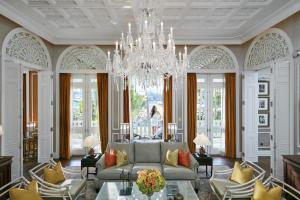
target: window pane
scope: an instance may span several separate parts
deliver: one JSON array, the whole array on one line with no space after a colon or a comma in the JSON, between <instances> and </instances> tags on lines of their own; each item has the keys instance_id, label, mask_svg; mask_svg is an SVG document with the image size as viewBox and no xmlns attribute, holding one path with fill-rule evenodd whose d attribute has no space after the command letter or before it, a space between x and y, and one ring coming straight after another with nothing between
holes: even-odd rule
<instances>
[{"instance_id":1,"label":"window pane","mask_svg":"<svg viewBox=\"0 0 300 200\"><path fill-rule=\"evenodd\" d=\"M138 86L133 83L131 86L130 94L131 102L131 107L132 127L134 139L162 139L163 135L163 87L153 88L146 90L143 88Z\"/></svg>"},{"instance_id":2,"label":"window pane","mask_svg":"<svg viewBox=\"0 0 300 200\"><path fill-rule=\"evenodd\" d=\"M72 118L72 127L83 127L83 108L83 90L80 88L73 88L72 91L72 113L73 111Z\"/></svg>"},{"instance_id":3,"label":"window pane","mask_svg":"<svg viewBox=\"0 0 300 200\"><path fill-rule=\"evenodd\" d=\"M90 119L91 123L90 126L93 127L98 127L99 122L98 109L98 103L97 94L97 90L96 88L92 88L91 91L91 109L90 107L91 111L91 121Z\"/></svg>"}]
</instances>

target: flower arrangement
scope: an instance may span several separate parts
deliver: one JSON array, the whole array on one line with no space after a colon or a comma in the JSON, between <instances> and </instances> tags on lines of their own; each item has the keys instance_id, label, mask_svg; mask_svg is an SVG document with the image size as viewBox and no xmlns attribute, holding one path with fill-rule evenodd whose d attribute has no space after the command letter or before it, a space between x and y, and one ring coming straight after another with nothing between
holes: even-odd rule
<instances>
[{"instance_id":1,"label":"flower arrangement","mask_svg":"<svg viewBox=\"0 0 300 200\"><path fill-rule=\"evenodd\" d=\"M145 170L138 171L138 177L136 183L138 187L141 192L149 197L151 197L152 196L154 192L158 192L164 188L165 184L165 180L163 176L161 174L159 170L155 169L143 169Z\"/></svg>"}]
</instances>

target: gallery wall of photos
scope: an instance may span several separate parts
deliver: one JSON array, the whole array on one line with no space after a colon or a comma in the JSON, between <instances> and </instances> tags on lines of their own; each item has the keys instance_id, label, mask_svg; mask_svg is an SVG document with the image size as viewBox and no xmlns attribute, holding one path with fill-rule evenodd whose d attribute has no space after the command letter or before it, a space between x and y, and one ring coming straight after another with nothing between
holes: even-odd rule
<instances>
[{"instance_id":1,"label":"gallery wall of photos","mask_svg":"<svg viewBox=\"0 0 300 200\"><path fill-rule=\"evenodd\" d=\"M270 82L266 77L259 79L258 84L258 106L259 104L258 113L258 141L258 150L270 150Z\"/></svg>"}]
</instances>

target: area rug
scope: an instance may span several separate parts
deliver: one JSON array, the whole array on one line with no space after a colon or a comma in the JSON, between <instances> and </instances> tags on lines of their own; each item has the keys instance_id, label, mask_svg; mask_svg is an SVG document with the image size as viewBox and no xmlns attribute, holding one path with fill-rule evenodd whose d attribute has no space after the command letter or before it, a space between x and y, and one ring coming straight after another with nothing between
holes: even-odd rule
<instances>
[{"instance_id":1,"label":"area rug","mask_svg":"<svg viewBox=\"0 0 300 200\"><path fill-rule=\"evenodd\" d=\"M197 182L198 186L199 189L197 194L200 200L217 200L217 198L213 193L211 190L209 183L209 177L206 177L206 174L205 167L200 166L198 172L198 178ZM97 196L96 189L93 179L92 175L89 175L90 180L87 181L87 189L86 196L81 198L80 200L94 200L96 197ZM229 167L221 165L216 165L213 170L224 170L229 169ZM79 169L79 167L66 167L68 168L75 169ZM87 173L86 172L86 170L84 168L83 174ZM208 167L209 168L209 172L210 172L210 168ZM207 175L210 176L210 173Z\"/></svg>"}]
</instances>

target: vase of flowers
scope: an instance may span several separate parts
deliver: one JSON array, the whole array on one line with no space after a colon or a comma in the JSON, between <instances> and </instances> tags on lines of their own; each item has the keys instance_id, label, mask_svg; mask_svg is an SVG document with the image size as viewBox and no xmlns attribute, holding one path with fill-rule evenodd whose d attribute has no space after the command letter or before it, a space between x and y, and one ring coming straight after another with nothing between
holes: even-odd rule
<instances>
[{"instance_id":1,"label":"vase of flowers","mask_svg":"<svg viewBox=\"0 0 300 200\"><path fill-rule=\"evenodd\" d=\"M155 193L153 192L158 192L164 188L165 186L165 180L163 176L161 174L159 170L155 169L143 169L145 170L138 171L138 177L136 183L140 191L148 197L148 199L151 199L151 196Z\"/></svg>"}]
</instances>

